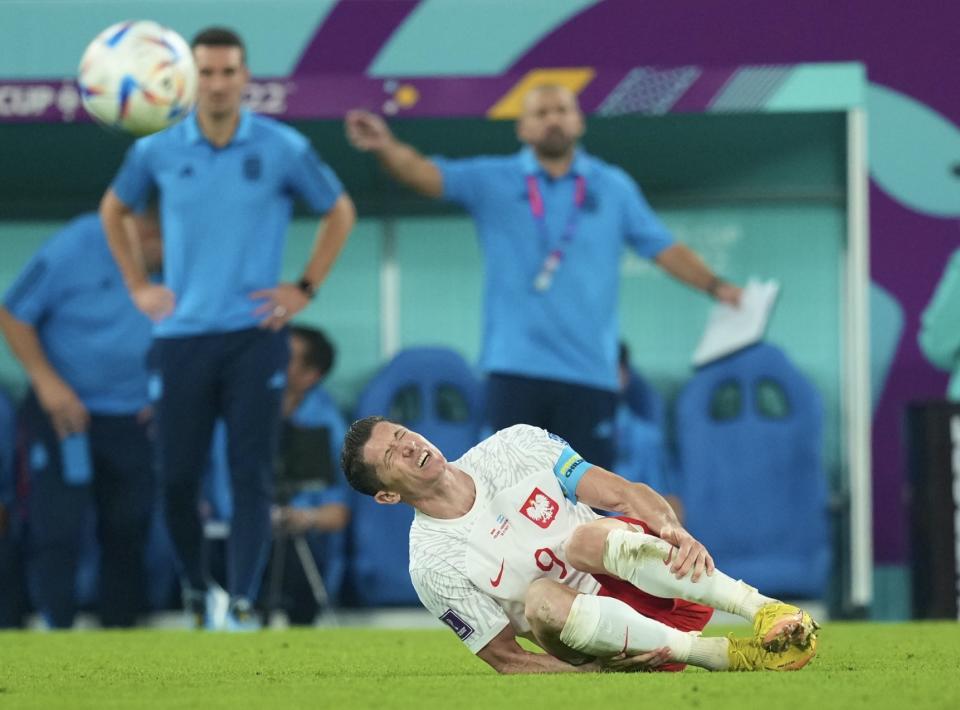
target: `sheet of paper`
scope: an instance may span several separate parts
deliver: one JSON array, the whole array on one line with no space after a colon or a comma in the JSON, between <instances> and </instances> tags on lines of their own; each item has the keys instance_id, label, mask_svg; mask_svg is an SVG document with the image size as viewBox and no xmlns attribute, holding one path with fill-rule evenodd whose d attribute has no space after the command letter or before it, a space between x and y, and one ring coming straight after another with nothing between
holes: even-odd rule
<instances>
[{"instance_id":1,"label":"sheet of paper","mask_svg":"<svg viewBox=\"0 0 960 710\"><path fill-rule=\"evenodd\" d=\"M716 303L710 312L705 330L692 358L693 365L698 367L742 349L759 341L763 338L780 286L776 280L761 281L757 279L749 279L743 290L740 306L736 308L722 303Z\"/></svg>"}]
</instances>

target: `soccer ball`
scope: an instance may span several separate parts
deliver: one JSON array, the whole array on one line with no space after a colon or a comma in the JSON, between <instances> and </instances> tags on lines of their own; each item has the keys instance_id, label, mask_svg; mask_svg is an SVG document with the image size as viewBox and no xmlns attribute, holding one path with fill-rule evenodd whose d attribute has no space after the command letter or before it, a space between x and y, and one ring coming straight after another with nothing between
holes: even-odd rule
<instances>
[{"instance_id":1,"label":"soccer ball","mask_svg":"<svg viewBox=\"0 0 960 710\"><path fill-rule=\"evenodd\" d=\"M178 33L155 22L142 20L117 23L102 31L87 47L80 62L78 84L84 107L98 122L141 136L161 130L178 121L191 110L195 97L197 82L197 74L190 47Z\"/></svg>"}]
</instances>

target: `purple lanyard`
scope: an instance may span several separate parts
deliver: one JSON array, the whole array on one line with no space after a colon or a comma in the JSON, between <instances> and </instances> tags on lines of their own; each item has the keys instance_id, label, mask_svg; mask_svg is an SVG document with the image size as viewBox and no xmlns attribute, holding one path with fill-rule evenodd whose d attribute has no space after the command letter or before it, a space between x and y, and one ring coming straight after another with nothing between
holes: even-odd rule
<instances>
[{"instance_id":1,"label":"purple lanyard","mask_svg":"<svg viewBox=\"0 0 960 710\"><path fill-rule=\"evenodd\" d=\"M547 291L551 286L554 274L563 260L566 250L573 238L579 219L580 209L585 201L586 189L586 182L583 176L576 176L574 199L574 208L567 221L556 246L550 251L550 239L545 218L545 209L537 178L534 174L526 177L528 197L531 211L545 249L549 250L540 271L536 277L533 284L535 289L542 292Z\"/></svg>"}]
</instances>

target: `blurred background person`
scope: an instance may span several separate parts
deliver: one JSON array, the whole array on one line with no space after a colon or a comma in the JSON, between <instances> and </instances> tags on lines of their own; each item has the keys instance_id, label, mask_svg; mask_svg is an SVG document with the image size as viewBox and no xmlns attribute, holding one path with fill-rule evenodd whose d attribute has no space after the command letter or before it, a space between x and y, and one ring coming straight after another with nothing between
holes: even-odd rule
<instances>
[{"instance_id":1,"label":"blurred background person","mask_svg":"<svg viewBox=\"0 0 960 710\"><path fill-rule=\"evenodd\" d=\"M283 608L290 624L311 624L320 610L306 567L316 565L328 604L333 605L339 597L344 578L346 559L345 530L350 518L349 491L338 462L339 451L347 428L336 403L321 384L335 363L335 347L320 329L300 325L290 328L291 357L287 370L287 383L283 396L283 420L280 450L277 461L278 471L276 504L273 509L274 547L259 598L259 605L266 614ZM231 524L233 517L224 426L218 424L205 485L205 493L210 519ZM302 536L309 546L314 562L300 560L295 542ZM217 554L211 554L211 563L215 578L223 566Z\"/></svg>"},{"instance_id":2,"label":"blurred background person","mask_svg":"<svg viewBox=\"0 0 960 710\"><path fill-rule=\"evenodd\" d=\"M675 492L676 486L675 465L667 443L668 437L664 429L664 422L656 420L655 406L648 403L646 411L638 412L632 399L633 390L640 387L649 388L649 384L637 382L639 376L631 367L629 346L622 340L619 345L619 373L620 395L616 417L616 462L614 471L627 480L648 485L660 494L672 507L679 521L683 522L683 511L680 499ZM648 391L640 393L651 399L656 394Z\"/></svg>"},{"instance_id":3,"label":"blurred background person","mask_svg":"<svg viewBox=\"0 0 960 710\"><path fill-rule=\"evenodd\" d=\"M16 500L17 479L14 473L15 418L13 403L4 391L0 389L0 569L3 573L0 577L0 629L22 627L26 607L19 530L17 523Z\"/></svg>"},{"instance_id":4,"label":"blurred background person","mask_svg":"<svg viewBox=\"0 0 960 710\"><path fill-rule=\"evenodd\" d=\"M473 216L485 259L484 324L481 366L487 373L488 425L495 431L520 422L542 427L567 439L585 458L604 468L613 468L615 453L614 421L618 398L617 367L619 269L624 247L628 246L679 280L731 305L739 302L740 289L716 276L690 248L675 242L625 171L587 153L578 143L586 128L575 95L563 86L544 83L526 94L515 132L524 146L517 154L463 159L429 158L396 139L383 119L366 111L350 111L346 117L347 136L356 148L373 153L391 176L425 196L458 202Z\"/></svg>"},{"instance_id":5,"label":"blurred background person","mask_svg":"<svg viewBox=\"0 0 960 710\"><path fill-rule=\"evenodd\" d=\"M31 387L18 413L19 439L25 472L21 484L26 514L24 549L31 602L51 628L70 628L75 617L78 564L92 504L95 513L100 554L99 613L103 626L133 626L144 605L145 587L143 552L154 499L153 452L148 430L149 419L147 355L152 339L150 321L133 305L111 252L96 212L77 217L49 239L29 261L6 294L0 312L0 325L9 347L24 368ZM155 211L152 207L123 221L123 240L135 232L129 249L144 274L156 274L161 264L161 238Z\"/></svg>"},{"instance_id":6,"label":"blurred background person","mask_svg":"<svg viewBox=\"0 0 960 710\"><path fill-rule=\"evenodd\" d=\"M197 514L200 484L216 419L221 416L226 424L234 519L228 543L229 627L236 630L253 629L258 625L253 609L269 547L273 476L289 350L285 324L306 306L328 274L354 223L356 211L337 178L298 131L241 107L249 76L243 40L229 29L215 27L200 31L191 42L199 76L196 111L175 126L135 142L101 203L101 217L134 303L154 320L159 374L158 441L168 526L183 572L185 605L199 627L205 626L207 582L204 572L202 526ZM166 263L164 285L152 285L127 251L119 224L132 205L155 190L161 197ZM283 247L295 197L300 197L315 213L326 214L299 283L279 283Z\"/></svg>"}]
</instances>

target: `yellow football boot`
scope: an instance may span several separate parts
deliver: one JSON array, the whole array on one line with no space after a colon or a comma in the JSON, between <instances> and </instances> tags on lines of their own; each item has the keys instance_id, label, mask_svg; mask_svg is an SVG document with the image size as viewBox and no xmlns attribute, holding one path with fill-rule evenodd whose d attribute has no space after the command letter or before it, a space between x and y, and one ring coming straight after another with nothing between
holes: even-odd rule
<instances>
[{"instance_id":1,"label":"yellow football boot","mask_svg":"<svg viewBox=\"0 0 960 710\"><path fill-rule=\"evenodd\" d=\"M779 602L772 602L761 607L754 617L754 638L763 649L775 652L781 652L792 646L805 650L819 626L808 613L795 606Z\"/></svg>"},{"instance_id":2,"label":"yellow football boot","mask_svg":"<svg viewBox=\"0 0 960 710\"><path fill-rule=\"evenodd\" d=\"M769 651L763 648L752 638L735 638L728 635L729 645L728 649L729 671L757 671L761 670L782 671L789 671L798 670L810 662L816 653L817 642L815 634L808 637L806 649L790 645L786 650L779 652Z\"/></svg>"}]
</instances>

